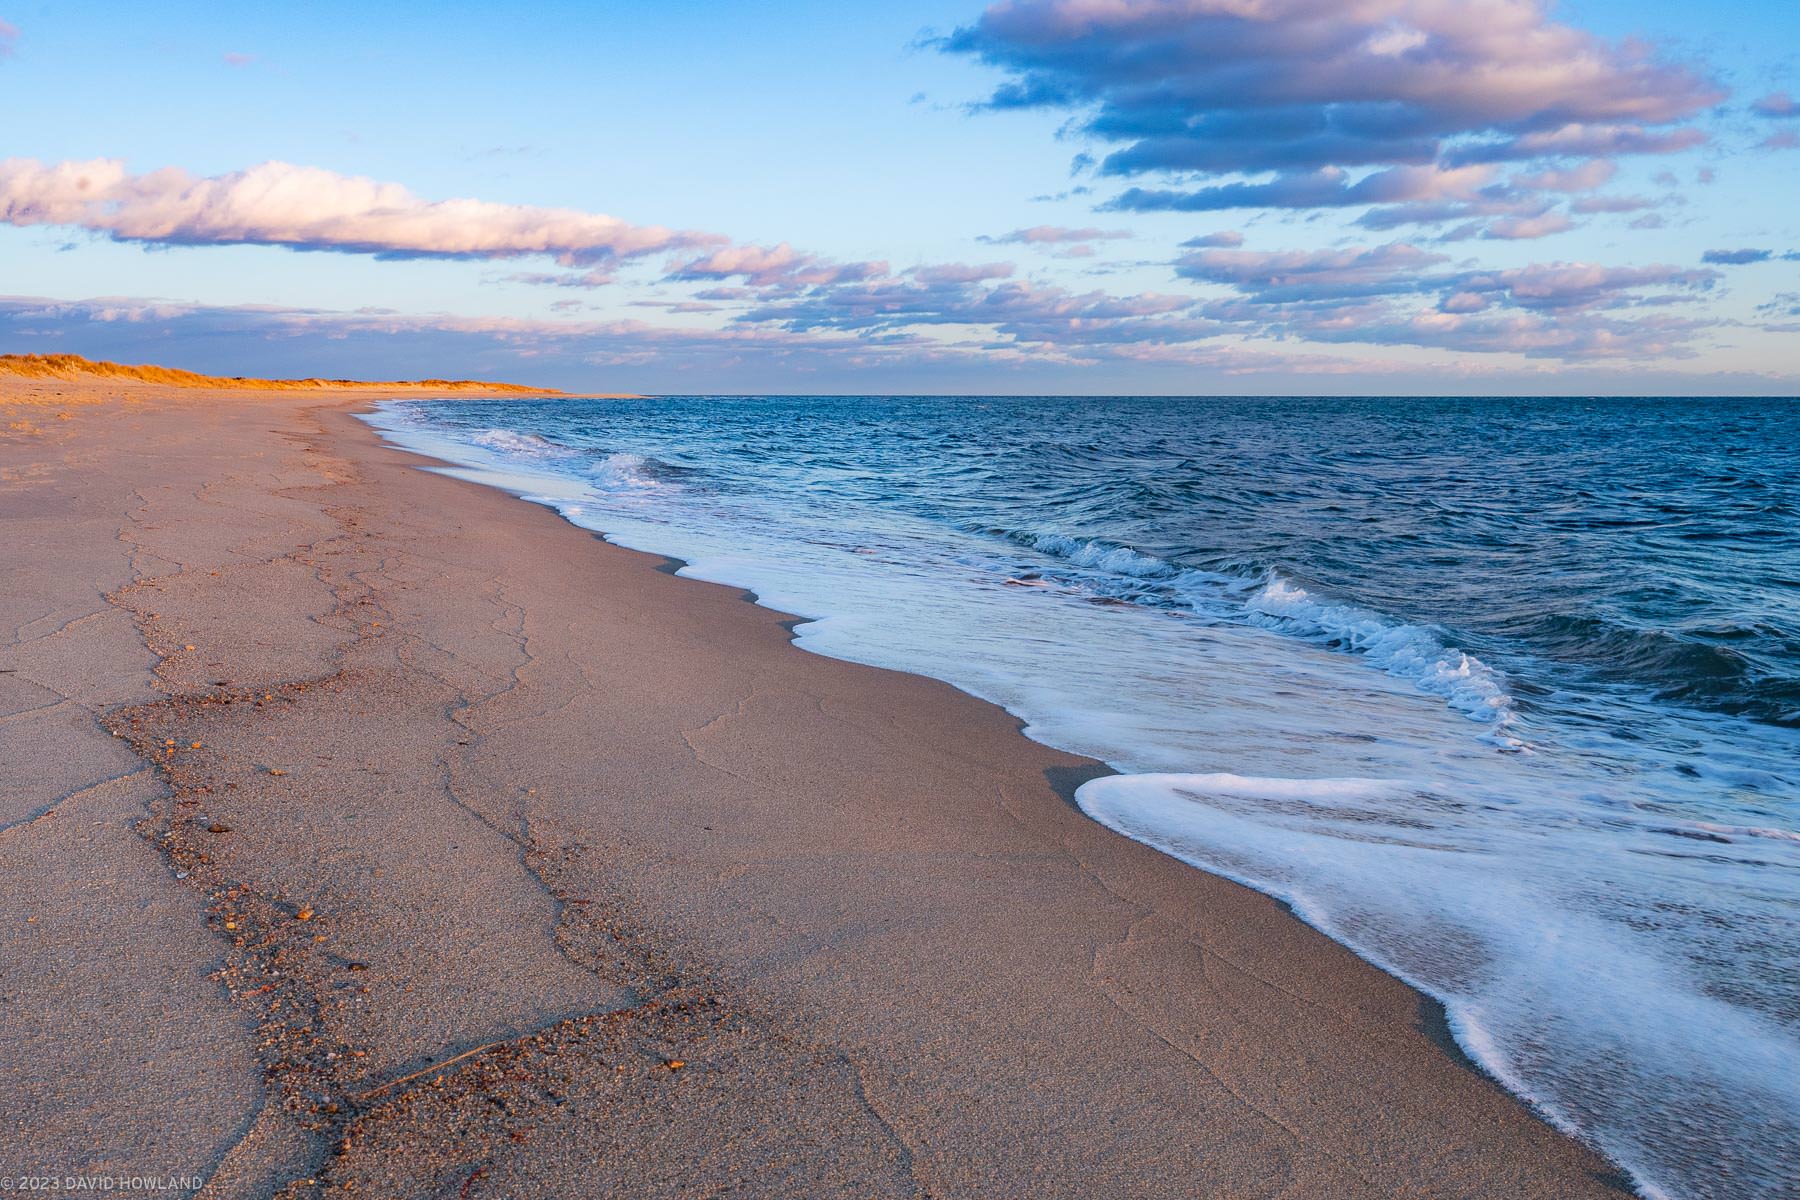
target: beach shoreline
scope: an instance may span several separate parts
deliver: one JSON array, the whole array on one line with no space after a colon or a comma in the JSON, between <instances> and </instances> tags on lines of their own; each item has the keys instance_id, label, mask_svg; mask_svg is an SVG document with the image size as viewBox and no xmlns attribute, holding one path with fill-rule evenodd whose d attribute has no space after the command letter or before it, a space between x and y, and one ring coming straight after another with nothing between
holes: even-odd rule
<instances>
[{"instance_id":1,"label":"beach shoreline","mask_svg":"<svg viewBox=\"0 0 1800 1200\"><path fill-rule=\"evenodd\" d=\"M1074 808L1072 791L1097 765L1025 739L1015 717L939 682L795 651L790 620L491 488L430 471L354 417L383 393L221 392L40 380L0 382L11 434L0 446L17 561L6 734L20 743L17 811L0 815L5 901L8 961L25 964L3 1016L15 1029L8 1139L45 1159L7 1173L204 1174L212 1195L455 1194L684 1194L733 1182L760 1194L1474 1196L1630 1194L1612 1166L1542 1122L1461 1055L1435 1003L1307 927L1277 902L1104 829ZM107 1035L68 1038L79 1013Z\"/></svg>"}]
</instances>

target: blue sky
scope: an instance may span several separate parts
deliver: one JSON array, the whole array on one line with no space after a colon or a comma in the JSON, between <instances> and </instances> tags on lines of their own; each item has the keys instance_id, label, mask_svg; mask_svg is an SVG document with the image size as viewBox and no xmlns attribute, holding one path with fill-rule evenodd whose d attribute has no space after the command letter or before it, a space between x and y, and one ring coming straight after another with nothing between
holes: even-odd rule
<instances>
[{"instance_id":1,"label":"blue sky","mask_svg":"<svg viewBox=\"0 0 1800 1200\"><path fill-rule=\"evenodd\" d=\"M1763 0L1716 5L1590 0L1547 8L1526 0L1054 0L866 6L787 3L496 6L5 4L0 0L0 99L9 118L0 159L0 350L81 353L233 373L493 376L585 389L656 391L1471 392L1774 392L1799 389L1800 233L1800 6Z\"/></svg>"}]
</instances>

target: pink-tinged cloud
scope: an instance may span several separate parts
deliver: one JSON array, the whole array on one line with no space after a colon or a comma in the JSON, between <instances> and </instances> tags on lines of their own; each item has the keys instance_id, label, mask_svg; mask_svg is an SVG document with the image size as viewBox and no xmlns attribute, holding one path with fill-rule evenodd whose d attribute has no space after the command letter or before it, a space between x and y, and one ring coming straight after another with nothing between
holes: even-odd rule
<instances>
[{"instance_id":1,"label":"pink-tinged cloud","mask_svg":"<svg viewBox=\"0 0 1800 1200\"><path fill-rule=\"evenodd\" d=\"M1307 172L1288 173L1262 183L1235 182L1196 189L1128 189L1104 207L1121 211L1172 211L1207 212L1256 207L1304 209L1472 200L1495 178L1497 168L1487 164L1447 168L1432 166L1396 166L1352 180L1349 172L1334 166Z\"/></svg>"},{"instance_id":2,"label":"pink-tinged cloud","mask_svg":"<svg viewBox=\"0 0 1800 1200\"><path fill-rule=\"evenodd\" d=\"M1497 273L1450 268L1448 255L1398 241L1378 246L1271 252L1198 246L1173 264L1179 277L1228 289L1227 299L1157 294L1078 293L1040 283L1005 278L1008 267L951 264L797 289L734 289L713 293L723 301L757 300L734 314L728 328L776 329L802 336L852 335L858 338L927 338L936 345L947 335L974 337L987 350L1064 359L1103 354L1172 361L1223 337L1265 337L1299 341L1407 345L1572 361L1592 357L1684 355L1704 327L1702 322L1620 314L1690 299L1713 284L1717 272L1660 266L1638 268L1556 263Z\"/></svg>"},{"instance_id":3,"label":"pink-tinged cloud","mask_svg":"<svg viewBox=\"0 0 1800 1200\"><path fill-rule=\"evenodd\" d=\"M1283 252L1199 251L1177 261L1179 275L1228 287L1234 295L1202 304L1197 315L1261 336L1321 342L1423 347L1472 353L1505 353L1570 362L1594 358L1687 356L1708 324L1703 321L1634 313L1697 298L1721 278L1715 270L1667 266L1615 267L1577 263L1538 264L1504 271L1448 270L1448 258L1401 242L1378 246Z\"/></svg>"},{"instance_id":4,"label":"pink-tinged cloud","mask_svg":"<svg viewBox=\"0 0 1800 1200\"><path fill-rule=\"evenodd\" d=\"M1497 220L1487 226L1484 236L1492 239L1511 240L1527 240L1540 238L1567 231L1573 227L1573 222L1568 215L1559 211L1553 211L1530 217L1510 217Z\"/></svg>"},{"instance_id":5,"label":"pink-tinged cloud","mask_svg":"<svg viewBox=\"0 0 1800 1200\"><path fill-rule=\"evenodd\" d=\"M1292 294L1300 289L1316 295L1323 288L1334 296L1413 290L1417 273L1447 260L1447 256L1430 252L1405 243L1392 243L1372 248L1355 247L1335 250L1269 252L1214 249L1201 250L1176 260L1177 275L1202 282L1226 284L1261 294Z\"/></svg>"},{"instance_id":6,"label":"pink-tinged cloud","mask_svg":"<svg viewBox=\"0 0 1800 1200\"><path fill-rule=\"evenodd\" d=\"M1182 248L1217 248L1234 249L1242 246L1245 240L1244 235L1236 230L1224 230L1209 234L1197 236L1181 243Z\"/></svg>"},{"instance_id":7,"label":"pink-tinged cloud","mask_svg":"<svg viewBox=\"0 0 1800 1200\"><path fill-rule=\"evenodd\" d=\"M832 330L870 334L940 326L989 327L1012 344L1055 348L1101 341L1189 341L1219 333L1217 326L1200 327L1176 317L1194 304L1193 298L1147 293L1120 297L1102 292L1072 293L1057 287L1005 279L1012 269L1007 263L975 267L956 265L917 268L901 275L818 288L799 296L776 296L740 315L740 323L774 325L797 332Z\"/></svg>"},{"instance_id":8,"label":"pink-tinged cloud","mask_svg":"<svg viewBox=\"0 0 1800 1200\"><path fill-rule=\"evenodd\" d=\"M1577 122L1488 143L1480 143L1451 149L1446 155L1447 160L1456 163L1492 162L1550 158L1671 154L1701 146L1710 139L1703 131L1686 127L1657 131L1633 124L1586 124Z\"/></svg>"},{"instance_id":9,"label":"pink-tinged cloud","mask_svg":"<svg viewBox=\"0 0 1800 1200\"><path fill-rule=\"evenodd\" d=\"M1408 371L1406 363L1305 352L1276 351L1205 340L1217 327L1186 321L1162 338L1108 337L1105 330L1065 346L939 336L793 331L777 327L677 328L636 321L490 319L249 306L206 306L122 297L71 302L0 296L0 333L12 344L38 351L71 351L129 361L156 361L217 372L268 375L325 374L394 376L451 375L511 379L571 387L627 388L672 378L698 390L791 385L796 377L860 388L918 385L919 379L948 380L965 389L1013 385L1035 389L1095 378L1071 373L1097 367L1099 389L1116 389L1116 366L1176 367L1168 386L1193 388L1196 369L1225 374L1285 373L1305 375Z\"/></svg>"},{"instance_id":10,"label":"pink-tinged cloud","mask_svg":"<svg viewBox=\"0 0 1800 1200\"><path fill-rule=\"evenodd\" d=\"M591 289L610 285L616 281L616 272L609 266L600 266L585 270L566 272L540 271L515 273L502 277L502 282L516 283L534 286Z\"/></svg>"},{"instance_id":11,"label":"pink-tinged cloud","mask_svg":"<svg viewBox=\"0 0 1800 1200\"><path fill-rule=\"evenodd\" d=\"M1609 196L1588 196L1577 198L1570 203L1570 211L1582 215L1602 214L1613 214L1639 211L1656 206L1658 201L1648 197L1635 195L1613 195Z\"/></svg>"},{"instance_id":12,"label":"pink-tinged cloud","mask_svg":"<svg viewBox=\"0 0 1800 1200\"><path fill-rule=\"evenodd\" d=\"M1608 159L1593 159L1568 169L1555 169L1514 177L1512 187L1529 191L1551 191L1572 193L1593 191L1610 181L1616 175L1617 165Z\"/></svg>"},{"instance_id":13,"label":"pink-tinged cloud","mask_svg":"<svg viewBox=\"0 0 1800 1200\"><path fill-rule=\"evenodd\" d=\"M925 285L966 284L1010 278L1016 271L1014 264L1006 262L968 264L954 263L925 265L911 269L907 274Z\"/></svg>"},{"instance_id":14,"label":"pink-tinged cloud","mask_svg":"<svg viewBox=\"0 0 1800 1200\"><path fill-rule=\"evenodd\" d=\"M74 227L123 241L172 246L248 244L393 257L504 258L547 255L568 266L590 266L687 247L724 242L721 236L631 224L613 217L567 209L502 204L470 199L424 201L399 185L273 161L221 176L197 177L175 167L133 175L116 159L45 164L29 159L0 160L0 224Z\"/></svg>"},{"instance_id":15,"label":"pink-tinged cloud","mask_svg":"<svg viewBox=\"0 0 1800 1200\"><path fill-rule=\"evenodd\" d=\"M1465 314L1483 311L1491 306L1493 302L1490 296L1468 291L1459 291L1446 296L1437 306L1441 312L1456 314Z\"/></svg>"},{"instance_id":16,"label":"pink-tinged cloud","mask_svg":"<svg viewBox=\"0 0 1800 1200\"><path fill-rule=\"evenodd\" d=\"M1565 311L1615 307L1647 289L1672 288L1693 292L1711 288L1720 277L1714 270L1683 268L1659 264L1642 267L1607 267L1595 264L1558 262L1493 272L1472 273L1461 280L1462 287L1471 292L1501 294L1518 306L1531 309Z\"/></svg>"},{"instance_id":17,"label":"pink-tinged cloud","mask_svg":"<svg viewBox=\"0 0 1800 1200\"><path fill-rule=\"evenodd\" d=\"M20 31L13 25L0 19L0 58L4 58L13 54L15 45L20 35Z\"/></svg>"},{"instance_id":18,"label":"pink-tinged cloud","mask_svg":"<svg viewBox=\"0 0 1800 1200\"><path fill-rule=\"evenodd\" d=\"M1751 104L1751 112L1766 118L1779 119L1800 117L1800 102L1786 92L1778 91L1759 98Z\"/></svg>"},{"instance_id":19,"label":"pink-tinged cloud","mask_svg":"<svg viewBox=\"0 0 1800 1200\"><path fill-rule=\"evenodd\" d=\"M1512 240L1542 237L1575 227L1569 213L1586 215L1632 211L1652 205L1648 198L1581 195L1562 213L1549 193L1589 193L1611 181L1618 169L1611 159L1596 157L1568 167L1553 167L1500 180L1480 175L1473 176L1474 186L1444 187L1442 197L1414 199L1372 207L1355 222L1368 229L1389 230L1411 225L1463 224L1442 237L1451 242L1477 236ZM1493 171L1494 164L1466 167L1460 171ZM1440 175L1454 181L1455 174L1439 170Z\"/></svg>"},{"instance_id":20,"label":"pink-tinged cloud","mask_svg":"<svg viewBox=\"0 0 1800 1200\"><path fill-rule=\"evenodd\" d=\"M1127 239L1133 236L1128 230L1108 230L1097 228L1073 228L1045 225L1040 225L997 236L981 236L976 240L990 244L1015 244L1049 246L1088 243L1095 241Z\"/></svg>"},{"instance_id":21,"label":"pink-tinged cloud","mask_svg":"<svg viewBox=\"0 0 1800 1200\"><path fill-rule=\"evenodd\" d=\"M258 59L258 55L236 52L227 52L222 57L224 64L237 68L242 68L254 64Z\"/></svg>"},{"instance_id":22,"label":"pink-tinged cloud","mask_svg":"<svg viewBox=\"0 0 1800 1200\"><path fill-rule=\"evenodd\" d=\"M544 360L727 372L740 387L747 372L838 371L847 383L863 367L915 372L952 364L982 373L1024 363L1043 368L1103 362L1223 364L1235 339L1422 347L1461 353L1504 353L1564 362L1688 356L1707 323L1659 314L1638 314L1708 289L1719 276L1714 270L1555 263L1503 271L1450 270L1445 256L1403 244L1271 253L1202 249L1182 260L1183 276L1223 286L1231 295L1215 301L1189 295L1083 293L1001 277L1005 266L952 265L798 289L713 288L720 311L674 299L671 310L714 320L672 328L638 321L557 321L239 307L227 309L134 300L56 301L0 300L0 331L18 339L67 337L60 348L95 345L80 332L106 326L98 344L210 349L229 360L247 345L305 338L338 346L353 342L385 362L424 362L388 373L444 373L436 354L450 345L484 347L507 356L462 374L512 374L505 365Z\"/></svg>"},{"instance_id":23,"label":"pink-tinged cloud","mask_svg":"<svg viewBox=\"0 0 1800 1200\"><path fill-rule=\"evenodd\" d=\"M1408 320L1369 331L1369 335L1390 344L1483 353L1505 353L1565 361L1638 360L1692 356L1691 342L1704 324L1679 318L1657 317L1628 321L1600 318L1553 320L1534 313L1491 311L1469 314L1448 313L1434 309L1421 311Z\"/></svg>"},{"instance_id":24,"label":"pink-tinged cloud","mask_svg":"<svg viewBox=\"0 0 1800 1200\"><path fill-rule=\"evenodd\" d=\"M749 245L724 247L704 256L679 264L671 270L668 277L675 280L719 280L741 277L756 288L776 287L793 288L825 285L877 277L888 273L888 264L876 261L840 263L796 250L785 242L773 247Z\"/></svg>"},{"instance_id":25,"label":"pink-tinged cloud","mask_svg":"<svg viewBox=\"0 0 1800 1200\"><path fill-rule=\"evenodd\" d=\"M743 279L747 288L711 289L698 294L705 299L760 299L774 303L803 292L840 294L849 289L880 291L957 289L1011 277L1017 268L1010 262L925 264L894 275L887 263L878 261L843 263L798 251L785 243L775 247L729 246L674 267L666 278L675 281Z\"/></svg>"},{"instance_id":26,"label":"pink-tinged cloud","mask_svg":"<svg viewBox=\"0 0 1800 1200\"><path fill-rule=\"evenodd\" d=\"M1670 128L1723 98L1724 90L1695 69L1667 62L1639 42L1612 43L1553 20L1541 0L1003 0L939 43L941 50L982 60L1006 74L983 108L1058 108L1074 111L1081 132L1119 146L1098 165L1102 174L1122 176L1167 172L1213 175L1275 173L1274 182L1190 194L1172 189L1128 191L1119 207L1196 211L1256 202L1297 208L1363 202L1345 182L1331 189L1321 173L1334 170L1413 168L1558 155L1594 156L1671 150L1703 139L1696 131Z\"/></svg>"}]
</instances>

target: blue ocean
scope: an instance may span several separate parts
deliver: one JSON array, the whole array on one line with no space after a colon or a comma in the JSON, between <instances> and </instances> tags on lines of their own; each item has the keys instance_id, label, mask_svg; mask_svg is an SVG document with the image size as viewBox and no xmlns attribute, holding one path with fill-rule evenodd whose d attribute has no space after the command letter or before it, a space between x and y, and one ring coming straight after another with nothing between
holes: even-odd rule
<instances>
[{"instance_id":1,"label":"blue ocean","mask_svg":"<svg viewBox=\"0 0 1800 1200\"><path fill-rule=\"evenodd\" d=\"M938 677L1016 713L1035 739L1105 761L1121 773L1081 788L1084 811L1126 835L1286 900L1306 921L1442 1001L1458 1042L1497 1079L1620 1164L1649 1197L1793 1197L1800 1149L1800 402L1738 399L713 397L391 402L368 418L392 440L543 503L619 544L684 559L684 574L751 588L764 604L808 619L796 635L806 650Z\"/></svg>"}]
</instances>

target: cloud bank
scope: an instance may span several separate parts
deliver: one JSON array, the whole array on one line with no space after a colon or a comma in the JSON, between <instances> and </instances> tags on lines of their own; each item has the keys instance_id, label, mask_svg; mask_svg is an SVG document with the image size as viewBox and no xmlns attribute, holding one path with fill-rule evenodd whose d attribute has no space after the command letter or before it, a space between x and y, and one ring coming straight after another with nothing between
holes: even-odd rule
<instances>
[{"instance_id":1,"label":"cloud bank","mask_svg":"<svg viewBox=\"0 0 1800 1200\"><path fill-rule=\"evenodd\" d=\"M1139 384L1185 394L1211 390L1437 391L1454 377L1460 388L1504 394L1549 390L1628 390L1634 393L1719 391L1791 394L1793 379L1744 373L1728 377L1645 370L1610 357L1604 372L1559 363L1524 367L1461 355L1441 360L1424 376L1417 360L1218 340L1170 341L1098 338L1066 351L1042 353L982 338L787 330L779 327L673 328L632 320L541 320L254 306L217 306L124 297L69 301L0 295L0 336L16 348L41 352L73 351L123 361L147 361L247 375L359 375L374 362L398 378L454 374L578 388L670 390L671 382L692 391L794 390L797 380L817 389L869 392L900 388L1039 393L1049 388L1117 392L1118 371L1129 367ZM1531 318L1505 314L1461 327L1461 338L1497 341L1533 337ZM1382 331L1414 345L1459 335L1455 326L1423 316ZM1609 331L1598 325L1580 335L1597 347L1611 340ZM1786 295L1782 312L1800 312Z\"/></svg>"},{"instance_id":2,"label":"cloud bank","mask_svg":"<svg viewBox=\"0 0 1800 1200\"><path fill-rule=\"evenodd\" d=\"M955 381L968 390L986 390L1010 376L1034 392L1051 383L1069 384L1068 370L1128 363L1168 370L1175 381L1197 366L1222 375L1276 373L1286 378L1401 369L1401 364L1351 361L1334 355L1263 350L1224 344L1161 346L1129 340L1083 348L1079 353L1042 352L981 337L928 337L921 334L786 328L774 323L743 323L721 329L673 328L634 320L568 321L354 312L272 306L215 306L122 297L69 301L0 296L0 336L43 353L71 349L128 361L167 360L171 345L180 346L192 363L245 374L351 374L374 353L399 376L455 374L559 383L590 379L602 368L618 386L628 386L638 369L683 376L712 391L791 387L797 377L869 390L876 373L893 372L892 378Z\"/></svg>"},{"instance_id":3,"label":"cloud bank","mask_svg":"<svg viewBox=\"0 0 1800 1200\"><path fill-rule=\"evenodd\" d=\"M1501 270L1447 269L1448 256L1399 242L1370 247L1284 252L1201 249L1177 259L1176 273L1194 281L1228 287L1233 295L1200 305L1196 315L1256 331L1260 336L1325 342L1424 347L1466 353L1504 353L1569 362L1629 358L1688 357L1707 322L1662 311L1706 294L1720 278L1717 271L1661 265L1624 267L1558 262Z\"/></svg>"},{"instance_id":4,"label":"cloud bank","mask_svg":"<svg viewBox=\"0 0 1800 1200\"><path fill-rule=\"evenodd\" d=\"M1277 252L1241 249L1242 235L1228 232L1193 239L1173 265L1176 277L1215 294L1149 291L1123 295L1015 278L1011 264L933 264L893 272L878 264L854 264L854 270L793 253L721 251L670 276L728 283L699 293L733 330L765 336L854 339L854 344L898 339L921 347L976 346L984 353L1074 364L1098 360L1203 362L1225 345L1257 341L1420 347L1470 354L1504 354L1564 362L1688 357L1710 322L1674 314L1675 307L1704 297L1722 277L1714 269L1554 262L1495 271L1452 265L1448 254L1402 242L1363 247Z\"/></svg>"},{"instance_id":5,"label":"cloud bank","mask_svg":"<svg viewBox=\"0 0 1800 1200\"><path fill-rule=\"evenodd\" d=\"M1674 152L1705 140L1700 131L1676 125L1723 97L1722 88L1693 69L1661 60L1641 43L1613 44L1550 19L1546 5L1536 0L1003 0L938 43L942 50L993 65L1007 76L981 106L988 109L1052 108L1074 111L1077 131L1117 147L1099 161L1100 174L1122 178L1158 173L1174 177L1273 176L1262 181L1129 189L1114 204L1125 210L1211 211L1244 207L1314 208L1470 199L1492 178L1479 167L1509 161Z\"/></svg>"}]
</instances>

